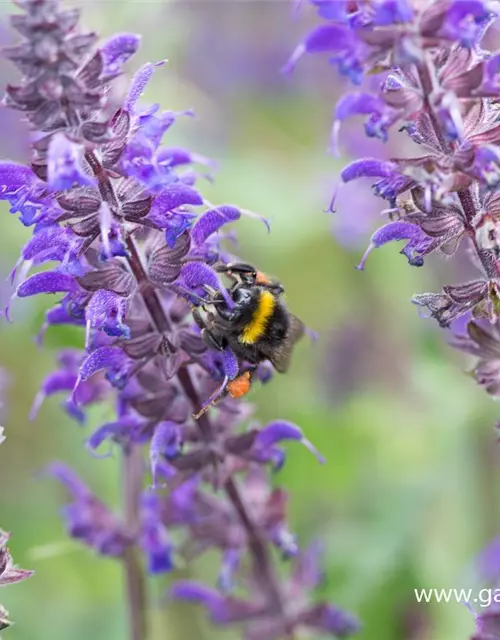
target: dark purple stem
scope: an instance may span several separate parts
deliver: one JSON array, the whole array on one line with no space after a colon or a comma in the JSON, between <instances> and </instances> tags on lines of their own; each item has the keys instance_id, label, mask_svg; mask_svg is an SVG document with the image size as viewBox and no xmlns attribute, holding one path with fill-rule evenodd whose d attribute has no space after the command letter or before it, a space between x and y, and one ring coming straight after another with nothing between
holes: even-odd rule
<instances>
[{"instance_id":1,"label":"dark purple stem","mask_svg":"<svg viewBox=\"0 0 500 640\"><path fill-rule=\"evenodd\" d=\"M263 589L267 592L273 607L283 610L282 598L275 576L267 546L254 522L249 514L237 485L234 479L230 478L224 482L224 489L238 515L247 534L249 548L253 558L257 576ZM170 331L170 321L155 290L150 283L143 265L134 238L130 234L125 241L129 255L127 261L139 287L146 308L158 332L164 334ZM108 204L111 210L116 212L117 202L110 179L106 172L93 152L87 152L86 158L98 180L101 194ZM191 403L195 413L203 407L194 385L188 367L180 368L177 375L179 382L187 397ZM198 427L205 440L209 441L213 440L213 431L211 422L207 414L202 414L197 421Z\"/></svg>"},{"instance_id":2,"label":"dark purple stem","mask_svg":"<svg viewBox=\"0 0 500 640\"><path fill-rule=\"evenodd\" d=\"M138 558L137 549L133 546L128 546L123 559L125 574L125 582L127 609L129 620L129 640L143 640L147 637L146 628L146 600L144 575ZM128 530L135 533L138 528L138 512L140 495L142 488L143 463L140 447L134 446L123 449L123 500L124 518Z\"/></svg>"}]
</instances>

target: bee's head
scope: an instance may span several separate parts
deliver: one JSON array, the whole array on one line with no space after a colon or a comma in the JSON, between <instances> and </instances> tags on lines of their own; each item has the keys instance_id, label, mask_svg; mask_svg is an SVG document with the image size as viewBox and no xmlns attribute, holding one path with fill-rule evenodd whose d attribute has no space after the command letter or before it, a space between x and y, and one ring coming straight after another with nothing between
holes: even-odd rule
<instances>
[{"instance_id":1,"label":"bee's head","mask_svg":"<svg viewBox=\"0 0 500 640\"><path fill-rule=\"evenodd\" d=\"M216 268L217 272L225 273L236 281L236 288L245 287L250 287L256 285L269 289L274 295L280 295L285 292L283 285L278 281L271 278L251 265L244 263L230 263L228 264L219 264Z\"/></svg>"},{"instance_id":2,"label":"bee's head","mask_svg":"<svg viewBox=\"0 0 500 640\"><path fill-rule=\"evenodd\" d=\"M253 285L244 285L239 286L230 293L234 304L231 310L224 301L221 302L217 299L215 306L218 313L224 320L234 321L245 317L248 313L252 313L258 302L259 296L259 288Z\"/></svg>"}]
</instances>

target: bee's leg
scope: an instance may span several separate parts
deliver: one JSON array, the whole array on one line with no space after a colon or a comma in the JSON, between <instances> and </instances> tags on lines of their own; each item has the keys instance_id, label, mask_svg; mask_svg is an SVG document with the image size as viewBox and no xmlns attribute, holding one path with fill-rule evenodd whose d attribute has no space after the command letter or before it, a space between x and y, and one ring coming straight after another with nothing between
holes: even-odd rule
<instances>
[{"instance_id":1,"label":"bee's leg","mask_svg":"<svg viewBox=\"0 0 500 640\"><path fill-rule=\"evenodd\" d=\"M207 346L218 351L223 351L227 346L227 341L224 335L220 334L210 327L211 323L207 323L205 319L197 308L192 309L192 315L195 322L201 330L201 334L204 341Z\"/></svg>"},{"instance_id":2,"label":"bee's leg","mask_svg":"<svg viewBox=\"0 0 500 640\"><path fill-rule=\"evenodd\" d=\"M247 370L241 373L227 384L227 391L229 395L233 398L239 398L245 395L249 392L251 388L253 371Z\"/></svg>"},{"instance_id":3,"label":"bee's leg","mask_svg":"<svg viewBox=\"0 0 500 640\"><path fill-rule=\"evenodd\" d=\"M216 333L212 330L205 327L202 331L202 337L208 347L212 348L219 351L223 351L227 346L227 342L226 338L222 335Z\"/></svg>"},{"instance_id":4,"label":"bee's leg","mask_svg":"<svg viewBox=\"0 0 500 640\"><path fill-rule=\"evenodd\" d=\"M197 307L193 307L195 308L192 308L192 315L193 319L198 327L203 330L207 327L205 320L200 311Z\"/></svg>"}]
</instances>

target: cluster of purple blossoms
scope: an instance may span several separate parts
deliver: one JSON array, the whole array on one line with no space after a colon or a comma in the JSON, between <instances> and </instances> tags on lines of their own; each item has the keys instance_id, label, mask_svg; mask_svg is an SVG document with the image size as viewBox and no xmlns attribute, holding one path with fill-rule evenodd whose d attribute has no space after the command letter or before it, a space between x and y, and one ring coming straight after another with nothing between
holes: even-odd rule
<instances>
[{"instance_id":1,"label":"cluster of purple blossoms","mask_svg":"<svg viewBox=\"0 0 500 640\"><path fill-rule=\"evenodd\" d=\"M163 136L182 113L161 110L157 104L141 109L140 99L150 78L162 64L145 64L135 75L120 106L113 105L108 89L139 46L139 36L123 32L96 46L97 35L78 30L79 10L62 8L57 0L16 0L23 12L10 19L23 40L4 53L21 70L23 80L6 88L5 104L22 112L33 130L31 166L0 162L0 198L9 202L11 212L33 231L12 274L17 299L40 294L63 294L48 314L41 334L55 325L73 325L82 327L82 350L63 350L58 356L58 367L44 382L32 409L33 418L45 397L64 393L64 409L77 421L84 421L87 407L113 395L117 417L91 434L86 443L91 453L103 456L102 449L117 448L123 453L124 514L115 514L66 465L56 462L46 470L64 484L71 498L63 513L68 533L101 554L122 559L126 570L132 639L144 638L143 560L152 574L168 571L175 565L175 554L192 557L212 548L219 549L222 558L217 587L194 582L174 585L171 596L203 604L216 625L242 624L245 637L266 640L292 635L299 628L344 638L357 630L357 620L330 604L314 602L311 594L321 577L315 550L302 553L287 526L287 493L270 487L269 474L285 463L282 441L295 440L317 453L297 426L281 419L264 426L252 421L252 407L224 392L225 385L236 378L243 365L230 350L208 349L192 316L192 307L203 303L208 292L218 292L230 307L233 302L215 266L235 259L220 243L230 235L223 228L246 212L232 205L212 206L197 190L197 165L208 161L186 149L164 146ZM289 579L281 583L273 566L273 547L294 563ZM207 397L219 400L211 416L204 412ZM261 365L254 374L264 382L269 378L269 368ZM237 598L230 593L234 586L240 587ZM149 465L143 458L144 448L149 452Z\"/></svg>"},{"instance_id":2,"label":"cluster of purple blossoms","mask_svg":"<svg viewBox=\"0 0 500 640\"><path fill-rule=\"evenodd\" d=\"M304 54L328 54L331 64L360 88L344 95L336 105L332 145L337 150L342 140L342 124L351 117L364 116L366 135L386 141L392 129L419 145L414 157L396 157L391 159L363 158L350 163L341 173L341 182L346 183L362 178L372 178L374 194L384 200L383 210L388 222L375 232L358 268L363 270L369 253L392 241L404 241L403 254L411 266L422 267L426 256L435 251L449 258L464 244L478 273L473 281L445 286L440 292L416 294L412 301L445 328L451 328L456 335L452 344L475 357L474 378L493 396L500 397L500 56L487 50L481 45L488 28L500 14L500 3L487 0L438 0L426 2L418 0L309 0L323 21L300 43L284 69L290 72ZM476 640L500 638L498 611L488 610L478 614ZM365 89L374 86L374 77L379 79L377 91Z\"/></svg>"}]
</instances>

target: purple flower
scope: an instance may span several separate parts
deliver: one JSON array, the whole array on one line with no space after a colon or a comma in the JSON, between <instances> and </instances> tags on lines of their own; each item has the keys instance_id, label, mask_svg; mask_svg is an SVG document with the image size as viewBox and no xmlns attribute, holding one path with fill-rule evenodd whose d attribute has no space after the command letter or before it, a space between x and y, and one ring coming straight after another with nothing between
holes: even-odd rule
<instances>
[{"instance_id":1,"label":"purple flower","mask_svg":"<svg viewBox=\"0 0 500 640\"><path fill-rule=\"evenodd\" d=\"M42 404L46 398L58 393L66 393L68 396L63 406L70 416L80 422L84 421L85 416L83 412L84 408L102 399L105 393L102 381L97 380L82 382L78 385L78 390L74 390L78 380L78 371L83 358L79 351L66 350L61 352L58 359L59 369L48 375L35 399L30 412L30 420L35 418Z\"/></svg>"},{"instance_id":2,"label":"purple flower","mask_svg":"<svg viewBox=\"0 0 500 640\"><path fill-rule=\"evenodd\" d=\"M407 240L408 242L400 252L407 257L409 264L420 267L424 264L423 257L432 250L434 243L432 239L424 233L418 225L401 221L397 221L389 223L383 227L379 228L372 236L370 244L362 259L361 263L355 268L363 271L366 260L373 249L378 248L389 242L396 241Z\"/></svg>"},{"instance_id":3,"label":"purple flower","mask_svg":"<svg viewBox=\"0 0 500 640\"><path fill-rule=\"evenodd\" d=\"M127 300L110 291L100 290L93 294L86 308L86 318L88 331L96 328L101 329L109 336L121 337L127 339L130 337L130 329L124 324L124 320L127 309Z\"/></svg>"},{"instance_id":4,"label":"purple flower","mask_svg":"<svg viewBox=\"0 0 500 640\"><path fill-rule=\"evenodd\" d=\"M127 531L124 525L88 488L71 469L60 463L52 463L47 469L47 474L52 475L63 484L72 498L72 502L64 507L63 514L66 524L67 534L94 549L97 553L114 557L122 556L127 548L133 541L132 535Z\"/></svg>"},{"instance_id":5,"label":"purple flower","mask_svg":"<svg viewBox=\"0 0 500 640\"><path fill-rule=\"evenodd\" d=\"M448 38L453 41L459 41L462 46L467 47L471 47L479 41L484 33L486 27L495 15L494 10L494 4L485 0L454 0L449 5L440 31Z\"/></svg>"},{"instance_id":6,"label":"purple flower","mask_svg":"<svg viewBox=\"0 0 500 640\"><path fill-rule=\"evenodd\" d=\"M147 492L142 495L141 504L141 530L139 543L148 560L148 569L150 573L156 574L172 570L173 566L172 553L172 547L166 527L161 520L162 502L161 497L153 493Z\"/></svg>"},{"instance_id":7,"label":"purple flower","mask_svg":"<svg viewBox=\"0 0 500 640\"><path fill-rule=\"evenodd\" d=\"M72 142L62 133L58 133L52 137L48 151L48 185L58 191L67 190L71 189L74 185L87 186L93 185L94 181L83 169L82 164L83 148Z\"/></svg>"}]
</instances>

